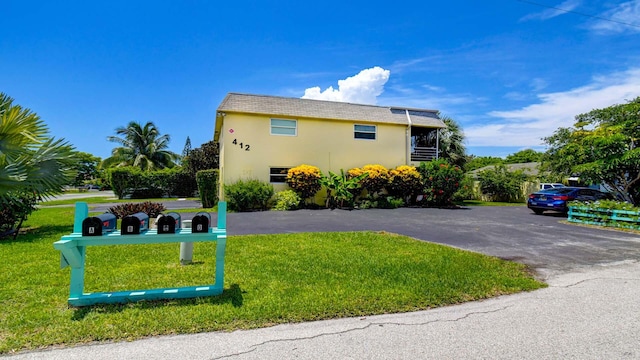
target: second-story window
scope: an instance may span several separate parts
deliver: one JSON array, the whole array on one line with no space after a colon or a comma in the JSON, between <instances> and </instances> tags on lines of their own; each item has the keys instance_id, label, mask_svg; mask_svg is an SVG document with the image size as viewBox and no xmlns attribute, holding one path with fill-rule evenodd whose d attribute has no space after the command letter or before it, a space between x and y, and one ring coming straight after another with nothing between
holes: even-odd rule
<instances>
[{"instance_id":1,"label":"second-story window","mask_svg":"<svg viewBox=\"0 0 640 360\"><path fill-rule=\"evenodd\" d=\"M297 136L297 120L271 119L271 123L270 130L271 135Z\"/></svg>"},{"instance_id":2,"label":"second-story window","mask_svg":"<svg viewBox=\"0 0 640 360\"><path fill-rule=\"evenodd\" d=\"M356 125L358 124L354 125L354 138L356 139L360 139L375 140L376 138L376 126L374 125Z\"/></svg>"}]
</instances>

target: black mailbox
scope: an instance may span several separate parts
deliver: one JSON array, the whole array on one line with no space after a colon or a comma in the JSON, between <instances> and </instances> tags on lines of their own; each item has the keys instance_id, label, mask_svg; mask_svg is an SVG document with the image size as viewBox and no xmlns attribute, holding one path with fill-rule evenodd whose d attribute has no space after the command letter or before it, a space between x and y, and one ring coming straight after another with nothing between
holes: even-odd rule
<instances>
[{"instance_id":1,"label":"black mailbox","mask_svg":"<svg viewBox=\"0 0 640 360\"><path fill-rule=\"evenodd\" d=\"M139 234L149 229L149 217L146 213L140 212L135 214L126 216L122 219L121 228L121 234L124 235L135 234Z\"/></svg>"},{"instance_id":2,"label":"black mailbox","mask_svg":"<svg viewBox=\"0 0 640 360\"><path fill-rule=\"evenodd\" d=\"M198 212L192 220L192 233L208 233L211 225L211 217L209 213L205 212Z\"/></svg>"},{"instance_id":3,"label":"black mailbox","mask_svg":"<svg viewBox=\"0 0 640 360\"><path fill-rule=\"evenodd\" d=\"M180 231L181 227L181 216L177 213L171 212L159 217L157 224L157 234L174 234Z\"/></svg>"},{"instance_id":4,"label":"black mailbox","mask_svg":"<svg viewBox=\"0 0 640 360\"><path fill-rule=\"evenodd\" d=\"M105 213L94 217L88 217L83 220L82 225L82 236L101 236L105 233L113 231L116 229L116 215L109 213Z\"/></svg>"}]
</instances>

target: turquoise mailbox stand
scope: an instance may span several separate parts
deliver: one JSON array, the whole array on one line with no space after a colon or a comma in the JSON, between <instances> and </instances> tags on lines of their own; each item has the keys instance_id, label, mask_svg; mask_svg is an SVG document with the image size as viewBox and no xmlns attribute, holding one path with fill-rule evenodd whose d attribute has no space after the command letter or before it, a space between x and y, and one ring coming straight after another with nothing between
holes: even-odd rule
<instances>
[{"instance_id":1,"label":"turquoise mailbox stand","mask_svg":"<svg viewBox=\"0 0 640 360\"><path fill-rule=\"evenodd\" d=\"M124 303L145 300L188 298L218 295L223 292L224 278L224 261L226 245L226 202L220 201L218 205L218 212L217 227L210 227L208 233L191 233L191 229L182 229L174 234L157 234L157 230L151 229L139 235L122 235L117 231L100 236L82 236L82 222L88 215L88 205L84 202L76 202L73 234L62 236L61 240L54 243L54 248L61 251L61 268L71 266L70 292L68 303L74 306L84 306L102 303ZM84 293L84 271L86 252L86 247L93 246L128 244L172 243L191 242L206 242L209 241L216 241L216 259L214 283L209 285L169 288L148 289L114 292Z\"/></svg>"}]
</instances>

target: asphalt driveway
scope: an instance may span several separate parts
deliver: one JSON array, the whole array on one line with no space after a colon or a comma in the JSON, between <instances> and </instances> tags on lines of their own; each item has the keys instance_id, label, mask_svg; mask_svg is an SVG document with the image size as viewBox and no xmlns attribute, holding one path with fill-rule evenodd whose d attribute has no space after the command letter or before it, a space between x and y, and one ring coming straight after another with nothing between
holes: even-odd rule
<instances>
[{"instance_id":1,"label":"asphalt driveway","mask_svg":"<svg viewBox=\"0 0 640 360\"><path fill-rule=\"evenodd\" d=\"M544 278L552 274L569 272L594 265L611 263L629 260L640 260L640 235L618 231L564 224L566 217L552 213L536 215L524 206L509 207L486 206L457 209L410 208L393 209L341 210L327 210L269 211L245 213L229 213L227 221L229 235L335 231L386 231L410 236L418 239L452 246L527 264L537 271ZM201 206L199 202L190 200L165 202L168 210ZM94 211L106 211L112 204L99 204L92 206ZM194 214L183 214L182 219L190 219Z\"/></svg>"},{"instance_id":2,"label":"asphalt driveway","mask_svg":"<svg viewBox=\"0 0 640 360\"><path fill-rule=\"evenodd\" d=\"M375 209L347 211L343 210L303 210L283 212L279 211L228 214L227 222L229 235L333 231L355 231L368 230L393 232L432 242L449 245L527 264L534 269L543 277L556 273L563 273L578 270L583 267L629 260L640 260L640 235L629 233L560 223L567 218L553 214L538 216L523 206L519 207L470 207L456 210L420 208L402 208L393 210Z\"/></svg>"}]
</instances>

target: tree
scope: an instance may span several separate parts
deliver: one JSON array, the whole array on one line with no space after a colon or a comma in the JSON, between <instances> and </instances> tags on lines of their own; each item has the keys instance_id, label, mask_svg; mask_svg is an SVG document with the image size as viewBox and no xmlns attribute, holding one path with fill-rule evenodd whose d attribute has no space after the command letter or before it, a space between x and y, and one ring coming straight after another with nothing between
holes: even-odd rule
<instances>
[{"instance_id":1,"label":"tree","mask_svg":"<svg viewBox=\"0 0 640 360\"><path fill-rule=\"evenodd\" d=\"M549 147L543 158L543 168L564 176L578 175L583 182L592 183L603 183L620 193L626 200L637 204L640 198L640 96L625 104L615 105L602 109L598 109L576 116L576 121L572 128L560 128L551 136L544 139Z\"/></svg>"},{"instance_id":2,"label":"tree","mask_svg":"<svg viewBox=\"0 0 640 360\"><path fill-rule=\"evenodd\" d=\"M481 156L469 155L466 162L464 167L466 171L471 171L490 165L496 165L504 163L504 159L499 157L487 156Z\"/></svg>"},{"instance_id":3,"label":"tree","mask_svg":"<svg viewBox=\"0 0 640 360\"><path fill-rule=\"evenodd\" d=\"M112 150L112 156L103 161L103 167L109 167L134 166L146 171L174 167L180 156L168 150L168 146L170 139L169 134L161 135L158 129L152 122L148 122L143 126L139 123L135 122L131 122L125 127L120 127L116 129L116 134L121 136L108 136L107 140L123 145Z\"/></svg>"},{"instance_id":4,"label":"tree","mask_svg":"<svg viewBox=\"0 0 640 360\"><path fill-rule=\"evenodd\" d=\"M62 192L64 186L69 184L74 175L72 166L76 160L73 153L73 148L63 139L55 139L48 135L49 129L37 114L26 108L13 104L14 99L3 93L0 93L0 199L15 193L27 191L35 194L39 197L45 197Z\"/></svg>"},{"instance_id":5,"label":"tree","mask_svg":"<svg viewBox=\"0 0 640 360\"><path fill-rule=\"evenodd\" d=\"M439 149L439 158L447 159L450 164L458 166L462 168L466 162L467 159L466 154L466 149L464 145L464 141L465 139L463 131L459 124L455 120L445 115L441 120L448 126L444 129L440 130L438 147Z\"/></svg>"},{"instance_id":6,"label":"tree","mask_svg":"<svg viewBox=\"0 0 640 360\"><path fill-rule=\"evenodd\" d=\"M507 156L504 162L506 164L513 164L533 162L537 162L541 161L543 153L542 152L538 152L532 149L526 149Z\"/></svg>"},{"instance_id":7,"label":"tree","mask_svg":"<svg viewBox=\"0 0 640 360\"><path fill-rule=\"evenodd\" d=\"M185 144L183 149L182 156L184 158L185 158L189 155L192 150L191 141L189 137L187 136Z\"/></svg>"},{"instance_id":8,"label":"tree","mask_svg":"<svg viewBox=\"0 0 640 360\"><path fill-rule=\"evenodd\" d=\"M191 150L188 156L183 159L183 165L193 177L200 170L219 169L219 150L218 145L215 141L210 141L203 144L198 148Z\"/></svg>"},{"instance_id":9,"label":"tree","mask_svg":"<svg viewBox=\"0 0 640 360\"><path fill-rule=\"evenodd\" d=\"M99 175L98 167L102 159L89 153L79 151L74 154L78 161L73 166L76 172L76 176L74 180L72 185L78 187L84 185L86 181L96 179Z\"/></svg>"}]
</instances>

